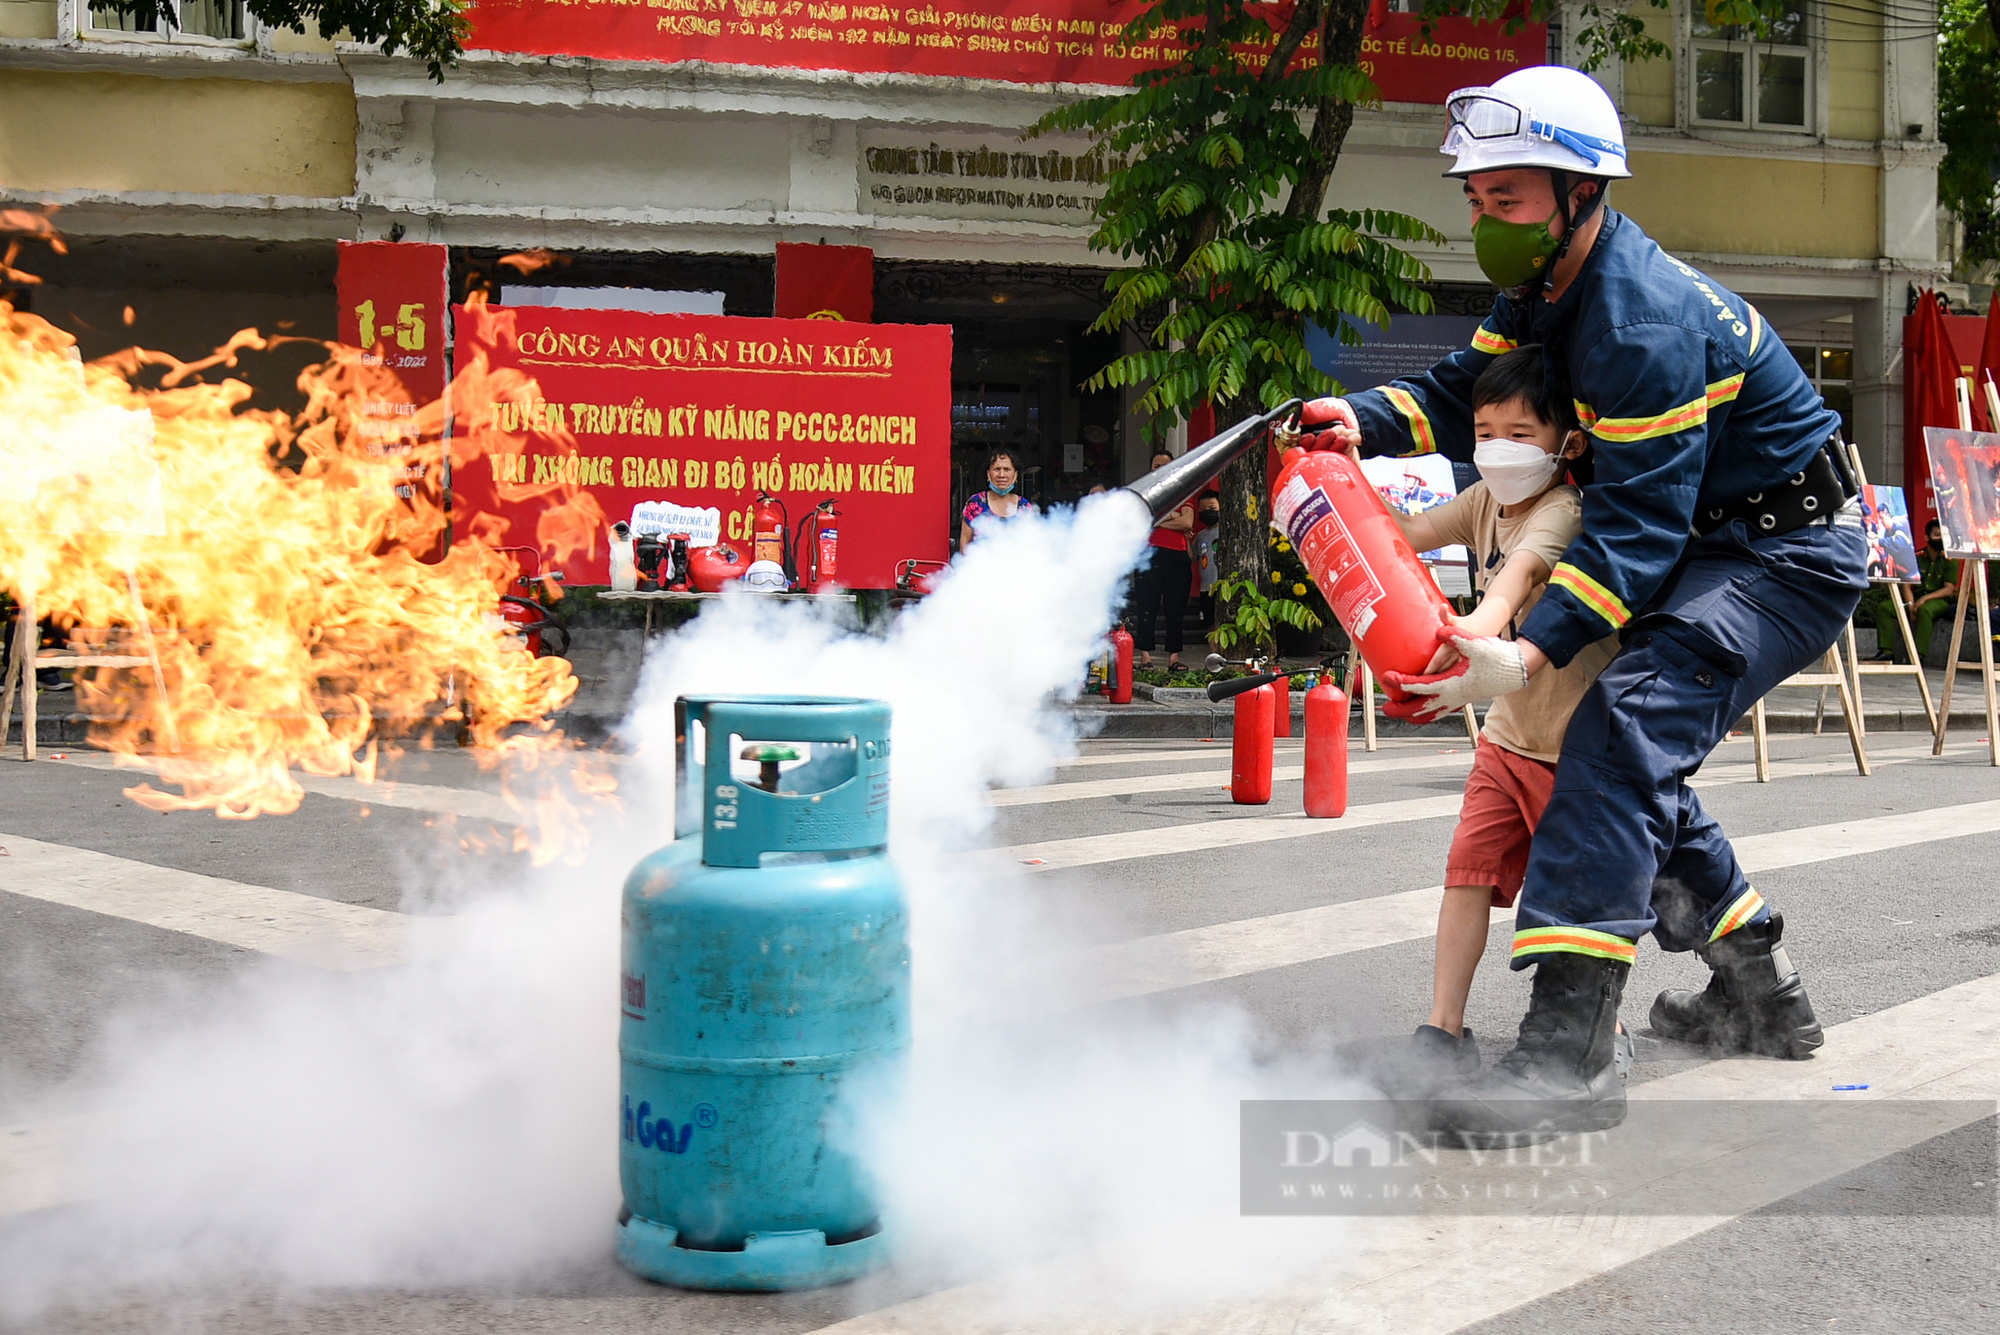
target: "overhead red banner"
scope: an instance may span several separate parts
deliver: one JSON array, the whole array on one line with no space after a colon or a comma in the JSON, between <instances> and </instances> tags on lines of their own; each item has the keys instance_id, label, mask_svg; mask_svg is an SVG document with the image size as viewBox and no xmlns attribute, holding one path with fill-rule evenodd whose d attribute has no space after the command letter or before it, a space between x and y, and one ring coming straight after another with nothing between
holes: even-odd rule
<instances>
[{"instance_id":1,"label":"overhead red banner","mask_svg":"<svg viewBox=\"0 0 2000 1335\"><path fill-rule=\"evenodd\" d=\"M1158 36L1128 42L1127 30L1144 8L1133 0L954 0L948 4L819 2L810 0L594 0L474 0L471 47L496 51L671 63L684 61L868 73L903 73L1036 84L1053 82L1129 86L1135 74L1174 60L1179 46ZM1387 100L1439 104L1458 87L1483 84L1546 59L1546 26L1530 23L1509 34L1504 23L1443 18L1422 38L1418 15L1371 13L1361 60ZM1315 36L1304 50L1309 59L1318 54Z\"/></svg>"},{"instance_id":2,"label":"overhead red banner","mask_svg":"<svg viewBox=\"0 0 2000 1335\"><path fill-rule=\"evenodd\" d=\"M890 588L899 561L943 559L949 554L950 327L475 305L456 308L459 378L454 396L453 484L454 530L492 544L533 546L575 586L609 583L608 529L616 521L634 522L637 506L714 510L720 539L750 551L752 505L761 490L784 501L794 524L828 496L838 507L840 583L851 588Z\"/></svg>"},{"instance_id":3,"label":"overhead red banner","mask_svg":"<svg viewBox=\"0 0 2000 1335\"><path fill-rule=\"evenodd\" d=\"M361 349L363 364L387 369L404 390L400 398L371 396L359 406L362 436L375 454L407 454L406 480L396 490L410 500L418 487L435 489L442 486L442 454L425 445L416 414L442 397L447 383L447 247L420 243L342 241L338 244L336 282L338 342ZM442 555L442 536L436 548L419 554L429 561Z\"/></svg>"}]
</instances>

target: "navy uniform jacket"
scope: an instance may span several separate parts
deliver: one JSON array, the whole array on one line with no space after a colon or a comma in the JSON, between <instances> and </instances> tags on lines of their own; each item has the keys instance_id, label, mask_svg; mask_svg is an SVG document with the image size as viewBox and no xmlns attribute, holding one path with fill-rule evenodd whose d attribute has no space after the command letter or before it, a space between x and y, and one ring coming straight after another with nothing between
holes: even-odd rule
<instances>
[{"instance_id":1,"label":"navy uniform jacket","mask_svg":"<svg viewBox=\"0 0 2000 1335\"><path fill-rule=\"evenodd\" d=\"M1689 542L1694 516L1776 488L1803 470L1839 425L1783 343L1747 302L1662 250L1629 219L1607 208L1597 241L1578 276L1559 301L1498 299L1468 348L1446 357L1425 374L1350 396L1368 453L1443 452L1469 458L1473 439L1471 400L1474 381L1494 357L1524 343L1544 344L1551 393L1570 396L1595 449L1595 481L1583 494L1583 529L1555 568L1544 595L1518 631L1562 667L1583 647L1621 628L1655 596Z\"/></svg>"}]
</instances>

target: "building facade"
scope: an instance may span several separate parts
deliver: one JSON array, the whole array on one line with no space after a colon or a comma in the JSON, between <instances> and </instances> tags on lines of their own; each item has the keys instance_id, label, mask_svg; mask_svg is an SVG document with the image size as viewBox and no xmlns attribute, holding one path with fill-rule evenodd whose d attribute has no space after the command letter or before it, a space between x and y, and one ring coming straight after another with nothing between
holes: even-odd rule
<instances>
[{"instance_id":1,"label":"building facade","mask_svg":"<svg viewBox=\"0 0 2000 1335\"><path fill-rule=\"evenodd\" d=\"M525 286L620 287L712 295L729 314L770 315L776 242L866 245L876 254L876 319L954 325L954 455L966 489L992 443L1024 448L1049 494L1099 475L1132 475L1145 461L1128 396L1081 393L1078 383L1120 349L1120 337L1090 333L1107 259L1086 246L1096 173L1087 144L1020 140L1020 132L1075 86L938 75L476 50L437 83L416 62L259 26L228 0L187 0L178 32L142 33L78 0L0 0L0 196L55 206L70 253L22 259L44 279L23 302L80 336L89 355L136 342L191 357L245 326L331 338L335 239L410 239L450 245L456 297L475 287L502 301ZM1633 176L1609 197L1665 246L1757 303L1844 415L1874 477L1901 478L1899 338L1911 286L1942 278L1936 203L1935 12L1927 0L1806 0L1766 42L1705 23L1701 6L1677 0L1671 14L1641 9L1673 56L1597 72L1627 118ZM1441 172L1437 97L1362 110L1328 194L1335 203L1404 209L1439 226L1452 240L1428 253L1444 310L1478 311L1491 299L1473 261L1463 206ZM793 15L827 43L924 41L948 30L951 12L765 0L652 0L618 11L657 30L704 21L748 33L770 15ZM539 31L594 22L606 4L543 5ZM1546 49L1574 64L1575 12L1550 27Z\"/></svg>"}]
</instances>

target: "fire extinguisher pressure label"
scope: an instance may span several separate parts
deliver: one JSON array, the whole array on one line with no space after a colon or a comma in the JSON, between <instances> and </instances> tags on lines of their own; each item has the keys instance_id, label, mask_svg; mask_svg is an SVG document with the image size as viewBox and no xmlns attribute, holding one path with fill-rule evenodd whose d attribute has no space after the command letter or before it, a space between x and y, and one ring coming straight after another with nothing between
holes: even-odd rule
<instances>
[{"instance_id":1,"label":"fire extinguisher pressure label","mask_svg":"<svg viewBox=\"0 0 2000 1335\"><path fill-rule=\"evenodd\" d=\"M1364 638L1375 621L1378 607L1385 595L1381 582L1361 554L1357 543L1322 488L1309 487L1303 478L1295 475L1275 499L1274 515L1314 577L1339 622L1355 639Z\"/></svg>"}]
</instances>

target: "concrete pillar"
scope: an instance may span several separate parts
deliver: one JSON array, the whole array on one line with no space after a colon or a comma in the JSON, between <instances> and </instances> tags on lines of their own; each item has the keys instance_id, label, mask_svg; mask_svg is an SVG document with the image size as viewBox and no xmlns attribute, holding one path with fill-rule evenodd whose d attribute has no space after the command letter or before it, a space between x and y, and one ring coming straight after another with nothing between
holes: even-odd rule
<instances>
[{"instance_id":1,"label":"concrete pillar","mask_svg":"<svg viewBox=\"0 0 2000 1335\"><path fill-rule=\"evenodd\" d=\"M1893 8L1884 15L1880 206L1881 248L1879 296L1857 303L1855 315L1855 431L1872 478L1900 486L1903 480L1902 331L1909 285L1930 286L1943 276L1938 254L1936 171L1943 152L1936 135L1936 45L1924 35L1934 24L1934 10L1919 22L1915 15L1900 15Z\"/></svg>"},{"instance_id":2,"label":"concrete pillar","mask_svg":"<svg viewBox=\"0 0 2000 1335\"><path fill-rule=\"evenodd\" d=\"M1881 296L1855 303L1853 319L1854 337L1854 431L1867 475L1872 482L1902 485L1902 381L1900 363L1903 305L1898 274L1883 274L1880 284Z\"/></svg>"},{"instance_id":3,"label":"concrete pillar","mask_svg":"<svg viewBox=\"0 0 2000 1335\"><path fill-rule=\"evenodd\" d=\"M404 239L412 241L437 241L443 238L434 234L441 219L436 205L435 144L435 103L427 100L391 98L357 99L356 154L356 192L362 201L361 240L389 239L391 229L399 223L406 228Z\"/></svg>"},{"instance_id":4,"label":"concrete pillar","mask_svg":"<svg viewBox=\"0 0 2000 1335\"><path fill-rule=\"evenodd\" d=\"M821 214L847 219L856 213L859 188L858 130L854 122L816 118L795 123L790 140L789 187L787 206L795 224L811 229L810 215ZM848 244L857 239L851 232L825 237L831 243ZM819 235L808 230L795 239L820 240Z\"/></svg>"}]
</instances>

